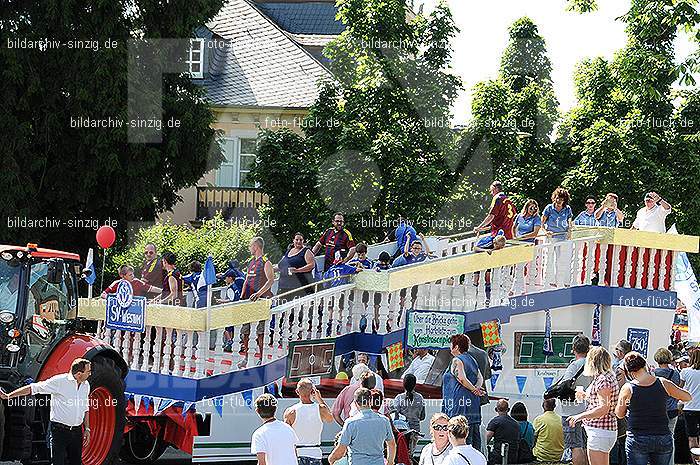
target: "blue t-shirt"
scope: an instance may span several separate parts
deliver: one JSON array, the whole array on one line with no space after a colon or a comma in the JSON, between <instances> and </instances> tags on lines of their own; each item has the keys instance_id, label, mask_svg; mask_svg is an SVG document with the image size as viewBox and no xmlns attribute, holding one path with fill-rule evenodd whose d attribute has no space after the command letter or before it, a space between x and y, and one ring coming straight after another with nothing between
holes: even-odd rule
<instances>
[{"instance_id":1,"label":"blue t-shirt","mask_svg":"<svg viewBox=\"0 0 700 465\"><path fill-rule=\"evenodd\" d=\"M397 247L395 253L403 253L406 241L406 237L407 233L410 234L409 240L409 244L412 244L417 238L417 234L414 228L410 225L402 222L397 227L394 233L396 240L396 245Z\"/></svg>"},{"instance_id":2,"label":"blue t-shirt","mask_svg":"<svg viewBox=\"0 0 700 465\"><path fill-rule=\"evenodd\" d=\"M568 205L560 211L556 210L553 204L549 204L543 211L543 216L547 218L545 225L547 226L547 230L556 233L560 233L568 231L568 221L573 217L572 208Z\"/></svg>"},{"instance_id":3,"label":"blue t-shirt","mask_svg":"<svg viewBox=\"0 0 700 465\"><path fill-rule=\"evenodd\" d=\"M330 267L323 275L323 279L332 279L332 281L324 283L326 288L339 286L350 282L350 277L346 275L351 275L357 272L356 268L347 264L337 264Z\"/></svg>"},{"instance_id":4,"label":"blue t-shirt","mask_svg":"<svg viewBox=\"0 0 700 465\"><path fill-rule=\"evenodd\" d=\"M197 295L196 308L203 308L207 306L207 286L203 286L197 290L197 286L201 272L194 272L182 277L184 283L190 285L192 289L197 291Z\"/></svg>"},{"instance_id":5,"label":"blue t-shirt","mask_svg":"<svg viewBox=\"0 0 700 465\"><path fill-rule=\"evenodd\" d=\"M236 277L232 283L228 286L226 294L226 299L232 301L239 301L241 297L244 281L245 283L245 278L241 277Z\"/></svg>"},{"instance_id":6,"label":"blue t-shirt","mask_svg":"<svg viewBox=\"0 0 700 465\"><path fill-rule=\"evenodd\" d=\"M537 226L541 226L541 218L537 215L533 215L526 218L522 214L518 214L515 221L516 229L516 237L520 237L533 232ZM535 239L531 238L526 240L531 242Z\"/></svg>"},{"instance_id":7,"label":"blue t-shirt","mask_svg":"<svg viewBox=\"0 0 700 465\"><path fill-rule=\"evenodd\" d=\"M429 257L423 252L422 252L416 256L411 253L407 255L403 254L396 258L392 264L392 268L394 268L402 266L420 262L424 261Z\"/></svg>"},{"instance_id":8,"label":"blue t-shirt","mask_svg":"<svg viewBox=\"0 0 700 465\"><path fill-rule=\"evenodd\" d=\"M384 416L370 410L364 409L345 421L339 443L349 447L349 465L384 465L384 445L386 441L394 440L393 434L389 420Z\"/></svg>"},{"instance_id":9,"label":"blue t-shirt","mask_svg":"<svg viewBox=\"0 0 700 465\"><path fill-rule=\"evenodd\" d=\"M364 260L360 260L356 258L354 258L347 262L347 266L348 265L355 267L356 267L358 263L362 265L364 269L368 269L368 270L373 268L373 263L370 259L366 258Z\"/></svg>"},{"instance_id":10,"label":"blue t-shirt","mask_svg":"<svg viewBox=\"0 0 700 465\"><path fill-rule=\"evenodd\" d=\"M619 222L616 214L614 210L609 211L604 209L601 216L598 221L600 226L609 227L614 228L619 226Z\"/></svg>"},{"instance_id":11,"label":"blue t-shirt","mask_svg":"<svg viewBox=\"0 0 700 465\"><path fill-rule=\"evenodd\" d=\"M594 213L589 214L588 212L584 210L575 218L574 223L575 225L586 226L599 226L599 224L595 217Z\"/></svg>"}]
</instances>

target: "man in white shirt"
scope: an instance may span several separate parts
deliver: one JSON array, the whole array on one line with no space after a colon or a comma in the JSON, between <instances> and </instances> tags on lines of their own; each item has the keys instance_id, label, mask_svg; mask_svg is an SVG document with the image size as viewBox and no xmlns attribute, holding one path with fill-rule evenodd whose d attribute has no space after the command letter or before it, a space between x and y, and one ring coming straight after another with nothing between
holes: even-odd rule
<instances>
[{"instance_id":1,"label":"man in white shirt","mask_svg":"<svg viewBox=\"0 0 700 465\"><path fill-rule=\"evenodd\" d=\"M425 383L426 378L431 367L435 359L435 357L429 353L427 349L415 349L413 353L414 357L408 369L403 373L402 378L408 374L412 374L416 377L417 383L421 384Z\"/></svg>"},{"instance_id":2,"label":"man in white shirt","mask_svg":"<svg viewBox=\"0 0 700 465\"><path fill-rule=\"evenodd\" d=\"M637 229L643 231L666 233L665 219L671 211L671 205L660 197L656 192L648 192L644 198L645 207L641 208L638 212L635 221L633 222L632 229Z\"/></svg>"},{"instance_id":3,"label":"man in white shirt","mask_svg":"<svg viewBox=\"0 0 700 465\"><path fill-rule=\"evenodd\" d=\"M309 378L303 378L297 383L296 392L299 397L300 402L288 408L283 415L284 421L292 427L298 438L297 453L299 457L299 465L321 465L322 456L321 443L321 437L324 423L334 422L333 414L322 398L320 393Z\"/></svg>"},{"instance_id":4,"label":"man in white shirt","mask_svg":"<svg viewBox=\"0 0 700 465\"><path fill-rule=\"evenodd\" d=\"M356 356L356 364L363 364L370 368L370 362L368 353L358 353ZM380 392L384 393L384 387L383 380L380 375L373 371L375 378L375 388L379 390ZM352 382L359 382L359 378L353 377Z\"/></svg>"},{"instance_id":5,"label":"man in white shirt","mask_svg":"<svg viewBox=\"0 0 700 465\"><path fill-rule=\"evenodd\" d=\"M70 373L58 374L44 381L29 384L10 393L0 392L0 398L7 400L19 397L38 394L47 394L51 396L50 418L51 438L51 456L53 465L82 465L82 450L83 442L87 445L90 439L89 419L88 415L90 386L87 380L91 373L91 364L87 359L77 358L72 363Z\"/></svg>"},{"instance_id":6,"label":"man in white shirt","mask_svg":"<svg viewBox=\"0 0 700 465\"><path fill-rule=\"evenodd\" d=\"M296 446L300 442L294 430L287 423L277 420L275 416L277 405L276 399L271 394L264 394L255 399L255 410L263 421L263 425L253 433L251 443L251 453L256 455L258 465L298 465L298 460L296 452Z\"/></svg>"}]
</instances>

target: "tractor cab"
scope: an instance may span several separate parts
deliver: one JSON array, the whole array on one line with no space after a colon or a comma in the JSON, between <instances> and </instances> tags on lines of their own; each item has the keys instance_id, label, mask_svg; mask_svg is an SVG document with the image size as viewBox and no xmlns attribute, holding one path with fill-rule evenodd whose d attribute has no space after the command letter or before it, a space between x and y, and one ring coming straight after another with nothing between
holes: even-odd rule
<instances>
[{"instance_id":1,"label":"tractor cab","mask_svg":"<svg viewBox=\"0 0 700 465\"><path fill-rule=\"evenodd\" d=\"M26 247L0 246L0 370L4 373L0 380L6 389L12 389L29 379L36 378L46 358L67 333L76 329L78 300L77 275L80 271L79 255L39 248L31 244Z\"/></svg>"}]
</instances>

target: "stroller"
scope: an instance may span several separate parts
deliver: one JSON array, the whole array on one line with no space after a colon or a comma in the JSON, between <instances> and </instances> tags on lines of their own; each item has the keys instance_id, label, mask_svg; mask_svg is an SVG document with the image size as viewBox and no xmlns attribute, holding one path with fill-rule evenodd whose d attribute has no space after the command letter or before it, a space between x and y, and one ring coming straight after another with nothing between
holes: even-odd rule
<instances>
[{"instance_id":1,"label":"stroller","mask_svg":"<svg viewBox=\"0 0 700 465\"><path fill-rule=\"evenodd\" d=\"M397 453L396 462L397 464L411 461L411 463L405 463L405 465L418 465L419 461L415 454L415 450L411 451L411 446L412 444L414 449L418 441L423 435L417 431L410 428L404 415L394 412L391 417L395 437L397 445ZM401 449L405 447L405 451ZM406 457L410 457L410 459L404 458Z\"/></svg>"}]
</instances>

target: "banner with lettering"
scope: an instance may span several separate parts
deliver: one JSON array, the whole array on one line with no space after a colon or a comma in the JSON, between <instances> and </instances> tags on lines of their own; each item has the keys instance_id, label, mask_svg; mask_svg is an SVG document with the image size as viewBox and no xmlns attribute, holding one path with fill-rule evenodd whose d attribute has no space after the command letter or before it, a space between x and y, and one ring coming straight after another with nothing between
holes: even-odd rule
<instances>
[{"instance_id":1,"label":"banner with lettering","mask_svg":"<svg viewBox=\"0 0 700 465\"><path fill-rule=\"evenodd\" d=\"M430 311L417 310L413 311L409 311L407 315L406 332L406 347L411 349L420 348L440 350L441 349L450 349L450 337L455 334L461 334L465 333L466 318L464 314L455 312Z\"/></svg>"}]
</instances>

